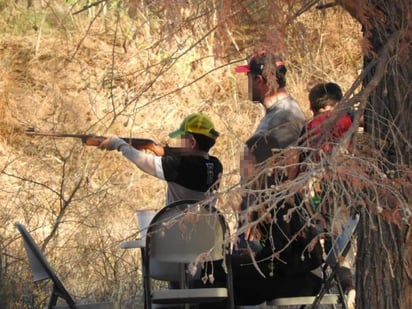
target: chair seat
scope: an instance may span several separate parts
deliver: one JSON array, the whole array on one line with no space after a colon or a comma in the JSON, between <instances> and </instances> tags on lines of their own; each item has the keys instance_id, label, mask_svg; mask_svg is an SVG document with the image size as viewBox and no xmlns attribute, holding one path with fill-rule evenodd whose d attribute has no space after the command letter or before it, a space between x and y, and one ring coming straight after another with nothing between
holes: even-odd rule
<instances>
[{"instance_id":1,"label":"chair seat","mask_svg":"<svg viewBox=\"0 0 412 309\"><path fill-rule=\"evenodd\" d=\"M228 299L228 290L225 288L200 288L198 289L170 289L152 292L152 302L159 304L178 304L183 302L186 303L216 302L222 300Z\"/></svg>"},{"instance_id":2,"label":"chair seat","mask_svg":"<svg viewBox=\"0 0 412 309\"><path fill-rule=\"evenodd\" d=\"M82 304L76 304L76 309L117 309L121 307L116 303L108 302L104 302L106 303L102 303ZM52 307L54 309L68 309L71 308L67 305L57 305Z\"/></svg>"},{"instance_id":3,"label":"chair seat","mask_svg":"<svg viewBox=\"0 0 412 309\"><path fill-rule=\"evenodd\" d=\"M316 297L317 296L303 296L299 297L293 297L277 298L267 302L267 305L276 306L283 306L304 305L308 305L313 303ZM341 303L340 296L337 294L325 294L321 300L320 304L337 304Z\"/></svg>"},{"instance_id":4,"label":"chair seat","mask_svg":"<svg viewBox=\"0 0 412 309\"><path fill-rule=\"evenodd\" d=\"M143 239L137 239L133 240L124 242L121 243L120 247L123 249L142 248L146 247L145 246L145 240Z\"/></svg>"}]
</instances>

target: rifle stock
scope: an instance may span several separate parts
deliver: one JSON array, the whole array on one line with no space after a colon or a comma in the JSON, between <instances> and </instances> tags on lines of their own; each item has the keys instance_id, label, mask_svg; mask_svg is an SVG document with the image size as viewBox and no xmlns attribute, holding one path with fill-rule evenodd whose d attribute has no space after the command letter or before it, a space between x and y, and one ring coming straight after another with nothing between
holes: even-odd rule
<instances>
[{"instance_id":1,"label":"rifle stock","mask_svg":"<svg viewBox=\"0 0 412 309\"><path fill-rule=\"evenodd\" d=\"M178 154L182 155L188 152L183 148L177 148L165 146L162 146L150 139L140 138L124 138L120 137L133 147L139 150L148 150L152 152L158 156ZM85 145L90 146L99 146L101 142L107 138L106 136L101 136L90 134L76 134L66 133L44 132L39 132L32 129L27 129L25 133L28 135L35 136L55 137L62 138L77 138L81 140Z\"/></svg>"}]
</instances>

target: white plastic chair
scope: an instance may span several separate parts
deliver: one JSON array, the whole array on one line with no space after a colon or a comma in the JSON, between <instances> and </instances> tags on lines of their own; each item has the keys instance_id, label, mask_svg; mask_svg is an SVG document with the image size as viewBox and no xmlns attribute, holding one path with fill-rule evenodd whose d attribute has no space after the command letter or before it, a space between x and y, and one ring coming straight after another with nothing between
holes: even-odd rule
<instances>
[{"instance_id":1,"label":"white plastic chair","mask_svg":"<svg viewBox=\"0 0 412 309\"><path fill-rule=\"evenodd\" d=\"M62 283L38 246L23 224L17 223L15 225L22 237L23 243L32 273L33 277L33 282L36 282L49 279L53 282L53 287L48 304L46 308L49 309L55 308L64 309L68 308L73 309L117 309L117 304L108 302L104 303L84 304L77 304ZM59 297L65 301L67 305L56 305Z\"/></svg>"},{"instance_id":2,"label":"white plastic chair","mask_svg":"<svg viewBox=\"0 0 412 309\"><path fill-rule=\"evenodd\" d=\"M181 305L207 303L213 308L213 303L225 301L228 309L234 309L232 273L230 258L230 245L227 241L229 234L229 229L224 217L216 208L192 201L181 201L171 204L160 210L152 220L147 232L143 263L143 273L145 296L145 309L151 309L152 305ZM193 277L188 273L189 265L195 265L200 270L202 261L196 263L201 255L205 256L205 261L210 262L220 260L224 261L227 271L227 279L224 287L214 287L213 284L203 288L193 288ZM169 289L152 290L152 279L171 281L179 283L179 288Z\"/></svg>"}]
</instances>

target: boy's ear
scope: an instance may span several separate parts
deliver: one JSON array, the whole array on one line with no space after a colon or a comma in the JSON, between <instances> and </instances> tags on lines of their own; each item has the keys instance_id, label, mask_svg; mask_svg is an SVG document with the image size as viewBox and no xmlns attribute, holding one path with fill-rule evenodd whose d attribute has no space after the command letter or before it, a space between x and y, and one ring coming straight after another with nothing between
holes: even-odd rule
<instances>
[{"instance_id":1,"label":"boy's ear","mask_svg":"<svg viewBox=\"0 0 412 309\"><path fill-rule=\"evenodd\" d=\"M190 136L190 145L192 149L196 148L197 144L197 143L196 139L192 136Z\"/></svg>"}]
</instances>

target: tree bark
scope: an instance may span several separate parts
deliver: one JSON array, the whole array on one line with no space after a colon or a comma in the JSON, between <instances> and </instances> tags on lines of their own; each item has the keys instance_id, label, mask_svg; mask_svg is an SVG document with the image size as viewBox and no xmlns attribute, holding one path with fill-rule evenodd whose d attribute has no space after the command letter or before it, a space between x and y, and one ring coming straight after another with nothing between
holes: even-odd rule
<instances>
[{"instance_id":1,"label":"tree bark","mask_svg":"<svg viewBox=\"0 0 412 309\"><path fill-rule=\"evenodd\" d=\"M392 1L378 0L361 1L343 0L340 4L363 25L364 37L364 67L369 69L363 81L364 88L371 87L371 82L375 83L365 105L364 115L365 131L378 141L377 145L382 152L381 169L389 178L392 172L401 180L403 176L408 181L405 170L410 170L412 163L411 143L412 139L412 42L412 0L396 0ZM357 309L374 308L407 309L412 308L412 268L411 219L410 210L412 201L410 197L411 193L404 191L403 209L410 209L401 214L402 220L395 223L378 212L378 199L370 209L362 208L362 217L358 231L358 242L356 266ZM393 212L401 210L388 202L382 207L388 207ZM377 81L378 67L384 67L384 73Z\"/></svg>"},{"instance_id":2,"label":"tree bark","mask_svg":"<svg viewBox=\"0 0 412 309\"><path fill-rule=\"evenodd\" d=\"M411 254L410 237L410 229L405 225L401 229L397 226L388 222L378 215L368 213L364 208L358 230L358 244L356 262L356 272L357 308L379 308L407 309L412 308L412 289L411 278L406 270L411 266L408 263L407 256Z\"/></svg>"},{"instance_id":3,"label":"tree bark","mask_svg":"<svg viewBox=\"0 0 412 309\"><path fill-rule=\"evenodd\" d=\"M364 65L365 69L373 61L385 61L385 74L369 97L364 113L365 121L365 131L379 140L383 156L389 160L389 164L398 165L412 165L412 154L411 150L412 134L412 88L411 84L412 80L412 0L404 0L388 1L382 0L364 1L342 0L341 5L362 24L364 35ZM364 87L368 86L377 71L374 65L364 79ZM391 40L393 46L387 50L389 52L388 59L379 59L380 53Z\"/></svg>"}]
</instances>

